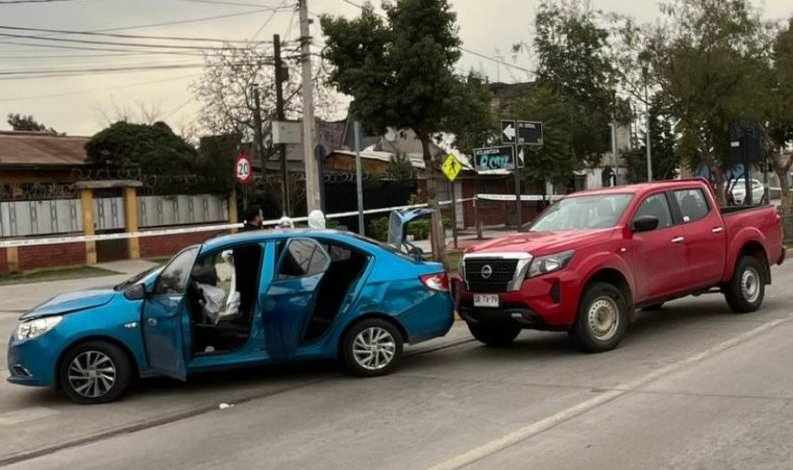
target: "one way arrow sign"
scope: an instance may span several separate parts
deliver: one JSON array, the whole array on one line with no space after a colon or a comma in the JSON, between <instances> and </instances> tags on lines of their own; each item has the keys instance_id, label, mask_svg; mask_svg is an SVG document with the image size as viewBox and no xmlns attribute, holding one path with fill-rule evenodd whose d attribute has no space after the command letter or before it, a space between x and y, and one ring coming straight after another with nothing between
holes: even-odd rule
<instances>
[{"instance_id":1,"label":"one way arrow sign","mask_svg":"<svg viewBox=\"0 0 793 470\"><path fill-rule=\"evenodd\" d=\"M516 121L512 120L501 120L501 129L502 133L501 135L502 143L507 144L515 144L517 135L516 125Z\"/></svg>"}]
</instances>

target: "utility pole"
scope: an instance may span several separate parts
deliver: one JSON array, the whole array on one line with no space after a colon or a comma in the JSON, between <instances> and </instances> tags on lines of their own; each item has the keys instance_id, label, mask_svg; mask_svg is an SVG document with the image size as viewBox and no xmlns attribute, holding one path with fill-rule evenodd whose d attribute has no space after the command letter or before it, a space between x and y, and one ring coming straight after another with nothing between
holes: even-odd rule
<instances>
[{"instance_id":1,"label":"utility pole","mask_svg":"<svg viewBox=\"0 0 793 470\"><path fill-rule=\"evenodd\" d=\"M651 135L651 124L652 120L650 103L648 96L648 88L646 78L645 79L645 101L647 109L646 130L646 153L647 175L647 182L652 182L653 181Z\"/></svg>"},{"instance_id":2,"label":"utility pole","mask_svg":"<svg viewBox=\"0 0 793 470\"><path fill-rule=\"evenodd\" d=\"M263 180L266 179L266 162L262 130L261 105L260 100L259 85L254 82L252 91L254 100L254 137L255 141L254 146L255 150L255 154L254 158L258 158L261 165L261 176Z\"/></svg>"},{"instance_id":3,"label":"utility pole","mask_svg":"<svg viewBox=\"0 0 793 470\"><path fill-rule=\"evenodd\" d=\"M308 13L307 0L298 0L300 28L302 75L303 121L303 148L305 171L307 207L308 212L320 208L320 192L318 166L317 160L314 156L314 114L313 89L310 48L311 42Z\"/></svg>"},{"instance_id":4,"label":"utility pole","mask_svg":"<svg viewBox=\"0 0 793 470\"><path fill-rule=\"evenodd\" d=\"M358 214L359 234L365 236L364 208L363 201L363 179L362 164L360 154L360 122L356 119L354 122L354 138L355 152L356 174L357 205L358 209Z\"/></svg>"},{"instance_id":5,"label":"utility pole","mask_svg":"<svg viewBox=\"0 0 793 470\"><path fill-rule=\"evenodd\" d=\"M280 45L280 36L276 33L273 37L276 93L276 117L278 121L284 121L285 117L283 93L283 83L286 74L282 64ZM282 206L284 215L291 215L291 211L289 198L288 175L285 144L279 142L278 146L280 162L282 193Z\"/></svg>"}]
</instances>

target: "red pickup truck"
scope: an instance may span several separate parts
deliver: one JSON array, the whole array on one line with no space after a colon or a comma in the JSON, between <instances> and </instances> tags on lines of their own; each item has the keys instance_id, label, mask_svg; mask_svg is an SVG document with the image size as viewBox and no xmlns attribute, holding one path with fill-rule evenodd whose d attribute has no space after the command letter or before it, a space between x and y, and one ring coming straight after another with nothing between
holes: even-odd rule
<instances>
[{"instance_id":1,"label":"red pickup truck","mask_svg":"<svg viewBox=\"0 0 793 470\"><path fill-rule=\"evenodd\" d=\"M560 200L519 233L473 246L466 250L453 286L457 309L476 339L490 346L510 344L522 329L566 331L583 352L600 352L613 349L622 341L637 308L658 310L664 302L685 296L713 292L723 293L730 308L737 313L755 312L763 302L765 286L771 282L770 265L784 262L781 219L773 207L768 205L720 208L706 180L688 179L574 193Z\"/></svg>"}]
</instances>

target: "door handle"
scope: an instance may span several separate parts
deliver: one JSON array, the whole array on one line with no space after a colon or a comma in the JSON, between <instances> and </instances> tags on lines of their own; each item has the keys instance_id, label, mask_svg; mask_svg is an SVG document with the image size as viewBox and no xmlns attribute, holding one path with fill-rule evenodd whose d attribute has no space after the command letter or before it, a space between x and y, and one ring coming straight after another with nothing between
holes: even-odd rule
<instances>
[{"instance_id":1,"label":"door handle","mask_svg":"<svg viewBox=\"0 0 793 470\"><path fill-rule=\"evenodd\" d=\"M674 244L679 244L684 242L685 240L685 238L681 236L673 238L672 237L671 242Z\"/></svg>"},{"instance_id":2,"label":"door handle","mask_svg":"<svg viewBox=\"0 0 793 470\"><path fill-rule=\"evenodd\" d=\"M156 318L151 318L147 319L147 324L150 326L154 327L158 325L158 322Z\"/></svg>"},{"instance_id":3,"label":"door handle","mask_svg":"<svg viewBox=\"0 0 793 470\"><path fill-rule=\"evenodd\" d=\"M716 234L724 232L724 227L716 227L712 229L712 233Z\"/></svg>"}]
</instances>

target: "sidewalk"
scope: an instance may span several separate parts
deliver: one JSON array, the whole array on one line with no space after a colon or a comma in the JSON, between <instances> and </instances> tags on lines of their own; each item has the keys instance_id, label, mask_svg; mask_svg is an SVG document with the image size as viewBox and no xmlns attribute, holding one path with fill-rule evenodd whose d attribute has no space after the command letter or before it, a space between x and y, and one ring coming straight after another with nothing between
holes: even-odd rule
<instances>
[{"instance_id":1,"label":"sidewalk","mask_svg":"<svg viewBox=\"0 0 793 470\"><path fill-rule=\"evenodd\" d=\"M463 250L471 246L485 241L510 235L516 233L515 228L507 228L502 226L496 227L483 228L483 236L482 240L477 239L476 229L459 230L458 234L458 249ZM430 240L420 240L413 243L427 253L431 253L431 245ZM446 235L447 249L454 249L453 235L451 230L447 230Z\"/></svg>"}]
</instances>

